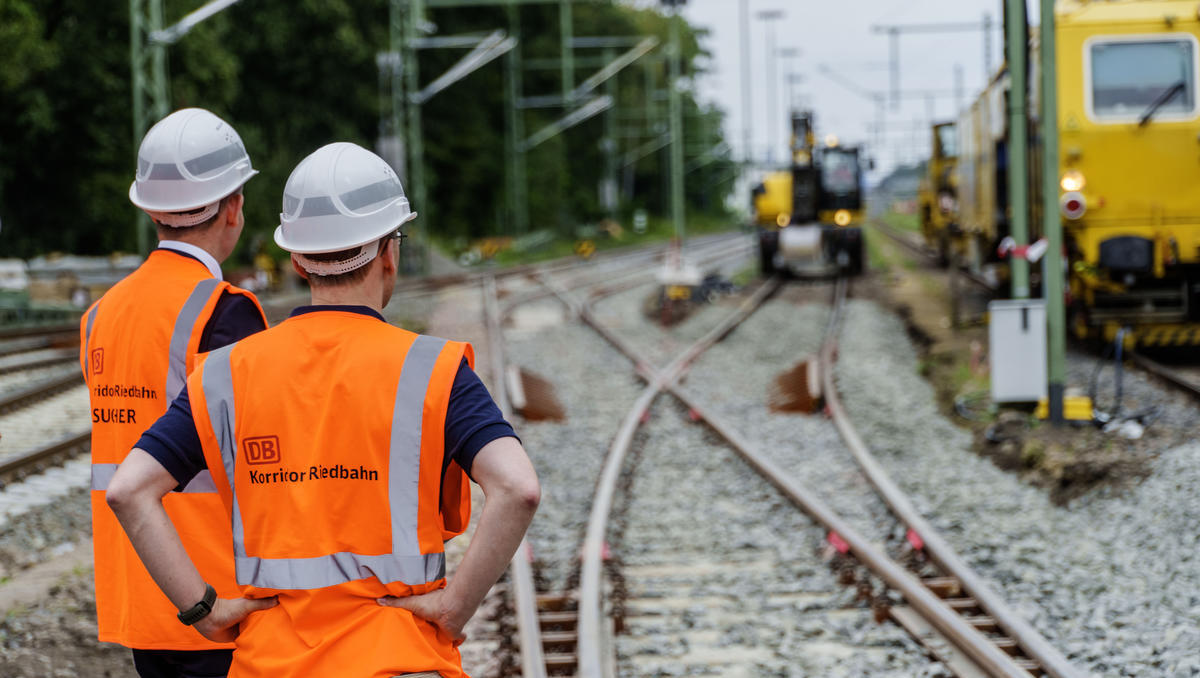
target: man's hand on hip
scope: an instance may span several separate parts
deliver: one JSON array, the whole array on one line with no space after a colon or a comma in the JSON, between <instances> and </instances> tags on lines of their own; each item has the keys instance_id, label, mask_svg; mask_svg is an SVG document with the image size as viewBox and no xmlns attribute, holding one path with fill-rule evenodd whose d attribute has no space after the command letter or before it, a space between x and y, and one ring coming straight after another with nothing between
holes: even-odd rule
<instances>
[{"instance_id":1,"label":"man's hand on hip","mask_svg":"<svg viewBox=\"0 0 1200 678\"><path fill-rule=\"evenodd\" d=\"M456 620L449 610L445 589L438 589L425 594L402 597L387 596L376 600L381 605L403 609L435 625L450 637L456 645L462 642L466 637L463 629L468 619Z\"/></svg>"},{"instance_id":2,"label":"man's hand on hip","mask_svg":"<svg viewBox=\"0 0 1200 678\"><path fill-rule=\"evenodd\" d=\"M277 597L273 596L261 599L239 598L225 599L219 598L215 601L212 611L194 625L197 631L210 640L217 642L231 642L239 635L239 624L252 613L274 607L278 602Z\"/></svg>"}]
</instances>

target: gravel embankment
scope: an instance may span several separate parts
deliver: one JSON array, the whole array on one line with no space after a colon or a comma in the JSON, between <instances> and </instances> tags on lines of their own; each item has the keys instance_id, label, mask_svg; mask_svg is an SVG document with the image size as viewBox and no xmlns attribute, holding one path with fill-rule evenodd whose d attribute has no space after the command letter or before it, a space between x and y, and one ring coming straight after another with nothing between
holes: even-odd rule
<instances>
[{"instance_id":1,"label":"gravel embankment","mask_svg":"<svg viewBox=\"0 0 1200 678\"><path fill-rule=\"evenodd\" d=\"M1200 674L1200 559L1200 503L1194 491L1200 486L1200 444L1192 441L1162 453L1152 464L1152 476L1126 490L1100 489L1064 507L1052 505L1046 494L971 452L971 436L938 413L931 387L918 375L917 354L904 337L902 322L869 302L852 302L841 337L838 381L844 402L865 441L917 506L980 574L993 583L1005 599L1082 669L1102 675L1141 676L1179 676Z\"/></svg>"}]
</instances>

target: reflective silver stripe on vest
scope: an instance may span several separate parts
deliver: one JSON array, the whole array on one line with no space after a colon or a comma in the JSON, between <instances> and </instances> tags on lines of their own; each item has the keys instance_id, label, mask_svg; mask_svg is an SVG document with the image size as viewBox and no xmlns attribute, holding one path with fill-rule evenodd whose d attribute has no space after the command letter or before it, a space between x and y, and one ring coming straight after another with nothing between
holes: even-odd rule
<instances>
[{"instance_id":1,"label":"reflective silver stripe on vest","mask_svg":"<svg viewBox=\"0 0 1200 678\"><path fill-rule=\"evenodd\" d=\"M113 477L119 465L114 463L98 463L91 466L91 491L107 491ZM206 469L199 472L184 488L181 492L188 493L216 493L215 483L209 471Z\"/></svg>"},{"instance_id":2,"label":"reflective silver stripe on vest","mask_svg":"<svg viewBox=\"0 0 1200 678\"><path fill-rule=\"evenodd\" d=\"M90 343L90 337L97 313L98 309L98 303L92 305L92 307L88 313L85 328L85 332L83 360L83 368L85 382L88 382L88 376L91 371L91 358L89 349Z\"/></svg>"},{"instance_id":3,"label":"reflective silver stripe on vest","mask_svg":"<svg viewBox=\"0 0 1200 678\"><path fill-rule=\"evenodd\" d=\"M186 382L186 365L187 349L194 327L213 292L221 281L213 277L198 282L177 316L170 340L165 392L166 400L168 406L182 390Z\"/></svg>"},{"instance_id":4,"label":"reflective silver stripe on vest","mask_svg":"<svg viewBox=\"0 0 1200 678\"><path fill-rule=\"evenodd\" d=\"M211 352L204 363L202 380L207 410L233 496L232 527L236 574L238 585L283 589L315 589L373 577L385 584L399 582L409 585L418 585L438 580L445 576L444 553L421 554L417 532L419 516L419 477L421 442L420 432L426 394L434 366L445 340L422 336L415 341L407 355L402 369L393 414L388 473L390 512L392 517L393 553L380 555L365 555L345 552L307 558L260 558L247 555L245 548L245 530L234 480L238 453L230 355L233 345Z\"/></svg>"}]
</instances>

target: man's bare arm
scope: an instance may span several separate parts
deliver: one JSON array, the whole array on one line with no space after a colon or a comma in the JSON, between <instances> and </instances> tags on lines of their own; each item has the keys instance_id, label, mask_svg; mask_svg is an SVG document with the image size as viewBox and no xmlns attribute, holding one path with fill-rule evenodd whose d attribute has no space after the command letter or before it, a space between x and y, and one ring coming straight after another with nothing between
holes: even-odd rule
<instances>
[{"instance_id":1,"label":"man's bare arm","mask_svg":"<svg viewBox=\"0 0 1200 678\"><path fill-rule=\"evenodd\" d=\"M445 588L423 595L400 598L390 597L380 599L380 604L406 609L436 624L458 641L463 638L462 630L490 589L503 573L520 543L533 517L540 500L540 488L536 473L523 447L515 437L505 437L491 441L480 450L472 463L472 475L484 492L486 500L475 532L461 563Z\"/></svg>"},{"instance_id":2,"label":"man's bare arm","mask_svg":"<svg viewBox=\"0 0 1200 678\"><path fill-rule=\"evenodd\" d=\"M106 493L107 502L114 512L147 570L169 600L181 611L188 609L202 599L206 589L206 583L192 562L162 504L162 498L176 486L176 480L160 463L143 450L134 448L117 470ZM211 613L195 624L196 630L211 640L227 643L237 636L237 624L251 612L271 607L276 603L274 598L255 600L239 598L217 600Z\"/></svg>"}]
</instances>

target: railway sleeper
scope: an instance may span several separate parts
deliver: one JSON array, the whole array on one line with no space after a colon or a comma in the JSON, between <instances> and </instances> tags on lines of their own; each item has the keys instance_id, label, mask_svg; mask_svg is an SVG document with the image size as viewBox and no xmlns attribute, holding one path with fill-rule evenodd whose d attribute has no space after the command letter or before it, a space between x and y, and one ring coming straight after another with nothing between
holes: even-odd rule
<instances>
[{"instance_id":1,"label":"railway sleeper","mask_svg":"<svg viewBox=\"0 0 1200 678\"><path fill-rule=\"evenodd\" d=\"M962 591L961 582L955 577L933 577L925 578L921 581L926 587L940 598L956 598L962 595Z\"/></svg>"}]
</instances>

